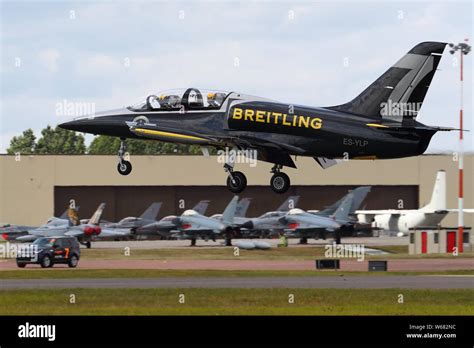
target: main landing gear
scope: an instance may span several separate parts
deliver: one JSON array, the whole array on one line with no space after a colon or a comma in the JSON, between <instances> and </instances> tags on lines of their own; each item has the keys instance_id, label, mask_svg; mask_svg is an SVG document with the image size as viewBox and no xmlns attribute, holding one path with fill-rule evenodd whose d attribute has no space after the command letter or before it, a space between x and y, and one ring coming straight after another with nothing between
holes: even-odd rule
<instances>
[{"instance_id":1,"label":"main landing gear","mask_svg":"<svg viewBox=\"0 0 474 348\"><path fill-rule=\"evenodd\" d=\"M233 193L237 194L241 192L246 188L247 184L247 180L245 175L241 172L233 170L234 164L233 162L228 162L224 164L224 171L228 173L227 184L228 189ZM271 172L273 175L270 181L270 185L273 191L281 194L287 192L291 185L289 176L281 171L282 165L275 164L272 168Z\"/></svg>"},{"instance_id":2,"label":"main landing gear","mask_svg":"<svg viewBox=\"0 0 474 348\"><path fill-rule=\"evenodd\" d=\"M287 192L291 185L289 176L286 174L280 171L282 169L282 165L275 164L272 168L271 173L274 173L270 181L270 185L273 191L277 193L283 193Z\"/></svg>"},{"instance_id":3,"label":"main landing gear","mask_svg":"<svg viewBox=\"0 0 474 348\"><path fill-rule=\"evenodd\" d=\"M120 147L118 152L119 162L117 166L117 168L118 172L122 175L128 175L131 173L132 169L132 164L128 161L124 159L126 152L126 148L125 139L121 138L121 142Z\"/></svg>"}]
</instances>

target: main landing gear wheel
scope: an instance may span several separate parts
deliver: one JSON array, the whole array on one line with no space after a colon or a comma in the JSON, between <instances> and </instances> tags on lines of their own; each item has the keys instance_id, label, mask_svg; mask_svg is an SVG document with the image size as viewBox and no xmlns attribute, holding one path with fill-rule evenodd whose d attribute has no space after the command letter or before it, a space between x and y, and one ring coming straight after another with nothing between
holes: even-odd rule
<instances>
[{"instance_id":1,"label":"main landing gear wheel","mask_svg":"<svg viewBox=\"0 0 474 348\"><path fill-rule=\"evenodd\" d=\"M132 165L129 161L123 160L119 162L117 166L117 169L120 174L125 176L130 174L132 170Z\"/></svg>"},{"instance_id":2,"label":"main landing gear wheel","mask_svg":"<svg viewBox=\"0 0 474 348\"><path fill-rule=\"evenodd\" d=\"M230 173L227 179L227 186L230 191L237 194L241 192L246 188L247 184L247 180L245 176L242 172L236 171Z\"/></svg>"},{"instance_id":3,"label":"main landing gear wheel","mask_svg":"<svg viewBox=\"0 0 474 348\"><path fill-rule=\"evenodd\" d=\"M290 186L290 179L288 175L282 172L277 172L271 177L270 184L273 191L277 193L283 193L287 192Z\"/></svg>"}]
</instances>

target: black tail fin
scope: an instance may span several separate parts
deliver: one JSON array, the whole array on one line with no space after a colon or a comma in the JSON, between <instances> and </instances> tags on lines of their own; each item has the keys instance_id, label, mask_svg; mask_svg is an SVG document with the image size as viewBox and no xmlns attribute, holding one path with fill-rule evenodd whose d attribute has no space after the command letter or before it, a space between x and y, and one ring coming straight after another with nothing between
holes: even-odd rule
<instances>
[{"instance_id":1,"label":"black tail fin","mask_svg":"<svg viewBox=\"0 0 474 348\"><path fill-rule=\"evenodd\" d=\"M382 118L393 121L402 122L404 117L412 118L416 117L422 104L438 65L445 47L447 43L437 42L423 42L414 47L396 63L359 95L351 101L345 104L329 107L329 109L375 118Z\"/></svg>"}]
</instances>

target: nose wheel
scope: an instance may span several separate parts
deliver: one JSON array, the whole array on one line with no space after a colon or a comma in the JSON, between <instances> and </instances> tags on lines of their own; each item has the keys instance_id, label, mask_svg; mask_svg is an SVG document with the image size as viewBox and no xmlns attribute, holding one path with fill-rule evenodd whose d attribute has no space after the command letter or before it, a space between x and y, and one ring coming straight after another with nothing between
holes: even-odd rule
<instances>
[{"instance_id":1,"label":"nose wheel","mask_svg":"<svg viewBox=\"0 0 474 348\"><path fill-rule=\"evenodd\" d=\"M272 176L270 181L270 185L273 191L281 194L287 192L291 185L289 176L286 174L280 171L281 169L281 165L275 165L272 169L273 176Z\"/></svg>"},{"instance_id":2,"label":"nose wheel","mask_svg":"<svg viewBox=\"0 0 474 348\"><path fill-rule=\"evenodd\" d=\"M227 169L227 170L229 174L227 180L227 186L230 191L236 194L241 192L246 188L247 184L247 180L245 175L241 172Z\"/></svg>"},{"instance_id":3,"label":"nose wheel","mask_svg":"<svg viewBox=\"0 0 474 348\"><path fill-rule=\"evenodd\" d=\"M121 138L121 142L120 147L118 152L119 162L117 166L118 173L125 176L130 174L132 170L132 163L124 159L126 152L126 147L125 140Z\"/></svg>"},{"instance_id":4,"label":"nose wheel","mask_svg":"<svg viewBox=\"0 0 474 348\"><path fill-rule=\"evenodd\" d=\"M235 156L230 156L228 160L224 165L224 172L228 173L227 184L228 189L233 193L237 194L241 192L245 189L247 185L247 181L246 177L243 173L238 171L234 171L233 169L235 162Z\"/></svg>"},{"instance_id":5,"label":"nose wheel","mask_svg":"<svg viewBox=\"0 0 474 348\"><path fill-rule=\"evenodd\" d=\"M128 175L131 173L132 169L132 165L129 161L123 160L122 160L118 163L117 168L118 172L122 175Z\"/></svg>"}]
</instances>

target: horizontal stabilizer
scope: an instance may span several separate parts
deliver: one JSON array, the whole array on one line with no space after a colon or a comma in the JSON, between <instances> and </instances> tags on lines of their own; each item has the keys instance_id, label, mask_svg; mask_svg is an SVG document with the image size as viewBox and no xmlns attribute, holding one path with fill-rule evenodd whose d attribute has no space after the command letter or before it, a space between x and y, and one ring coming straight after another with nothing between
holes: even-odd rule
<instances>
[{"instance_id":1,"label":"horizontal stabilizer","mask_svg":"<svg viewBox=\"0 0 474 348\"><path fill-rule=\"evenodd\" d=\"M474 209L463 209L463 213L474 213ZM451 212L455 213L459 212L459 209L446 209L447 212Z\"/></svg>"},{"instance_id":2,"label":"horizontal stabilizer","mask_svg":"<svg viewBox=\"0 0 474 348\"><path fill-rule=\"evenodd\" d=\"M380 215L389 214L395 216L399 216L403 214L403 211L401 210L389 209L385 210L357 210L356 209L355 214L368 215Z\"/></svg>"}]
</instances>

